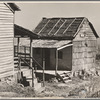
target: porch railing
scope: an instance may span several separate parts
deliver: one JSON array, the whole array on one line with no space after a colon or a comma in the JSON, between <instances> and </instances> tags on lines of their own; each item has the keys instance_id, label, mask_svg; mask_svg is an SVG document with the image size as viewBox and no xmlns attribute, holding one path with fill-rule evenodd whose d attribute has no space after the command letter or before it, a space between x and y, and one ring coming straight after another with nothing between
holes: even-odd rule
<instances>
[{"instance_id":1,"label":"porch railing","mask_svg":"<svg viewBox=\"0 0 100 100\"><path fill-rule=\"evenodd\" d=\"M19 64L18 66L20 67L18 67L21 72L21 62L24 62L32 71L32 88L34 85L34 77L35 79L34 72L34 68L36 67L32 66L34 67L29 66L31 65L24 59L25 58L20 56L18 57L19 59L18 63L19 61L18 65ZM37 67L40 67L43 71L43 67L34 59L36 58L30 57L25 57L31 59L32 59L33 62L37 65L39 66ZM43 78L44 76L44 70L43 72ZM44 80L43 82L43 87L44 85ZM36 70L36 69L35 68L35 70Z\"/></svg>"}]
</instances>

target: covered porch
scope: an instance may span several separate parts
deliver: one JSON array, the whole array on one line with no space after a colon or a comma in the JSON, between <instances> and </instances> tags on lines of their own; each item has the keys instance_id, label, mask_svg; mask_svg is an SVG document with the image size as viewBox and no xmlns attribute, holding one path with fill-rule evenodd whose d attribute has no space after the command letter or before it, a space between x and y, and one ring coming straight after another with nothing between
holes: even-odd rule
<instances>
[{"instance_id":1,"label":"covered porch","mask_svg":"<svg viewBox=\"0 0 100 100\"><path fill-rule=\"evenodd\" d=\"M36 61L43 67L44 71L44 73L51 73L52 75L55 74L55 75L59 72L65 71L66 72L71 71L72 67L72 45L73 45L71 41L65 40L45 40L37 39L39 40L34 40L32 41L33 53L33 59L34 57ZM37 72L41 72L41 70L37 68L38 69Z\"/></svg>"}]
</instances>

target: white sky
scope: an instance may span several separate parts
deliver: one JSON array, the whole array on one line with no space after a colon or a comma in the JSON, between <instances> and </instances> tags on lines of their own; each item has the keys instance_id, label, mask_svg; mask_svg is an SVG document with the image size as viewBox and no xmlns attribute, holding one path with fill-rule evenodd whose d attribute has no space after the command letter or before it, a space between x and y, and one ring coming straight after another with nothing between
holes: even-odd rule
<instances>
[{"instance_id":1,"label":"white sky","mask_svg":"<svg viewBox=\"0 0 100 100\"><path fill-rule=\"evenodd\" d=\"M30 30L33 30L38 24L42 19L42 17L48 17L46 18L50 17L48 18L55 17L87 17L89 20L93 25L98 34L100 34L100 3L87 3L89 2L83 3L67 3L69 2L61 3L56 3L58 2L54 3L55 2L51 3L46 2L48 3L40 3L42 2L36 3L37 2L33 3L34 2L28 3L17 3L16 1L16 4L20 7L21 11L16 11L15 18L15 23L26 28Z\"/></svg>"}]
</instances>

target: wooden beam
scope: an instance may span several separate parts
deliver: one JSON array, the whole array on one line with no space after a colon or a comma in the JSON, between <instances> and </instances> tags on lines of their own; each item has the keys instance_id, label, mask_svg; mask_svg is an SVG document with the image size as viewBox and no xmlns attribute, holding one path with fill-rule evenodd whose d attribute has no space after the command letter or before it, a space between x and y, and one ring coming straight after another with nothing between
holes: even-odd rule
<instances>
[{"instance_id":1,"label":"wooden beam","mask_svg":"<svg viewBox=\"0 0 100 100\"><path fill-rule=\"evenodd\" d=\"M18 82L20 82L21 78L21 61L19 53L20 51L20 38L18 37L17 45L17 49L18 61L18 69L19 67L18 73L19 77L18 78Z\"/></svg>"},{"instance_id":2,"label":"wooden beam","mask_svg":"<svg viewBox=\"0 0 100 100\"><path fill-rule=\"evenodd\" d=\"M32 63L33 50L32 49L32 39L30 37L30 66L32 69L32 87L34 87L34 69Z\"/></svg>"},{"instance_id":3,"label":"wooden beam","mask_svg":"<svg viewBox=\"0 0 100 100\"><path fill-rule=\"evenodd\" d=\"M56 67L55 74L57 75L58 63L58 50L56 50Z\"/></svg>"},{"instance_id":4,"label":"wooden beam","mask_svg":"<svg viewBox=\"0 0 100 100\"><path fill-rule=\"evenodd\" d=\"M17 53L19 53L20 51L19 52L20 48L20 38L18 36L17 45ZM19 54L17 54L17 55L18 55Z\"/></svg>"},{"instance_id":5,"label":"wooden beam","mask_svg":"<svg viewBox=\"0 0 100 100\"><path fill-rule=\"evenodd\" d=\"M26 46L24 46L24 48L25 58L26 60Z\"/></svg>"},{"instance_id":6,"label":"wooden beam","mask_svg":"<svg viewBox=\"0 0 100 100\"><path fill-rule=\"evenodd\" d=\"M30 39L30 57L32 57L32 39ZM32 59L30 59L30 65L32 68Z\"/></svg>"},{"instance_id":7,"label":"wooden beam","mask_svg":"<svg viewBox=\"0 0 100 100\"><path fill-rule=\"evenodd\" d=\"M43 86L45 86L45 76L44 72L45 68L45 49L42 49L43 61Z\"/></svg>"},{"instance_id":8,"label":"wooden beam","mask_svg":"<svg viewBox=\"0 0 100 100\"><path fill-rule=\"evenodd\" d=\"M74 44L67 44L67 45L57 48L57 50L60 50L73 45Z\"/></svg>"}]
</instances>

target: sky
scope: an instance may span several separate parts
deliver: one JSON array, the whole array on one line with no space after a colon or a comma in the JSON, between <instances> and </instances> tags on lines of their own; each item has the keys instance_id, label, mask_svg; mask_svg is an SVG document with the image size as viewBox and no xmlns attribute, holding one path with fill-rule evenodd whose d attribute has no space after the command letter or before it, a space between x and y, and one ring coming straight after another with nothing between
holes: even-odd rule
<instances>
[{"instance_id":1,"label":"sky","mask_svg":"<svg viewBox=\"0 0 100 100\"><path fill-rule=\"evenodd\" d=\"M64 2L44 2L46 3L42 2L36 3L37 2L26 3L22 2L24 3L16 3L18 7L22 10L20 11L16 11L15 16L15 22L16 24L21 26L30 30L34 30L34 29L42 19L44 17L50 18L55 17L67 17L65 18L70 17L84 17L88 18L88 19L93 25L96 31L99 35L100 37L100 3L95 3L97 2L91 3L93 2L87 2L83 3L77 2L72 3L66 2L62 3Z\"/></svg>"}]
</instances>

